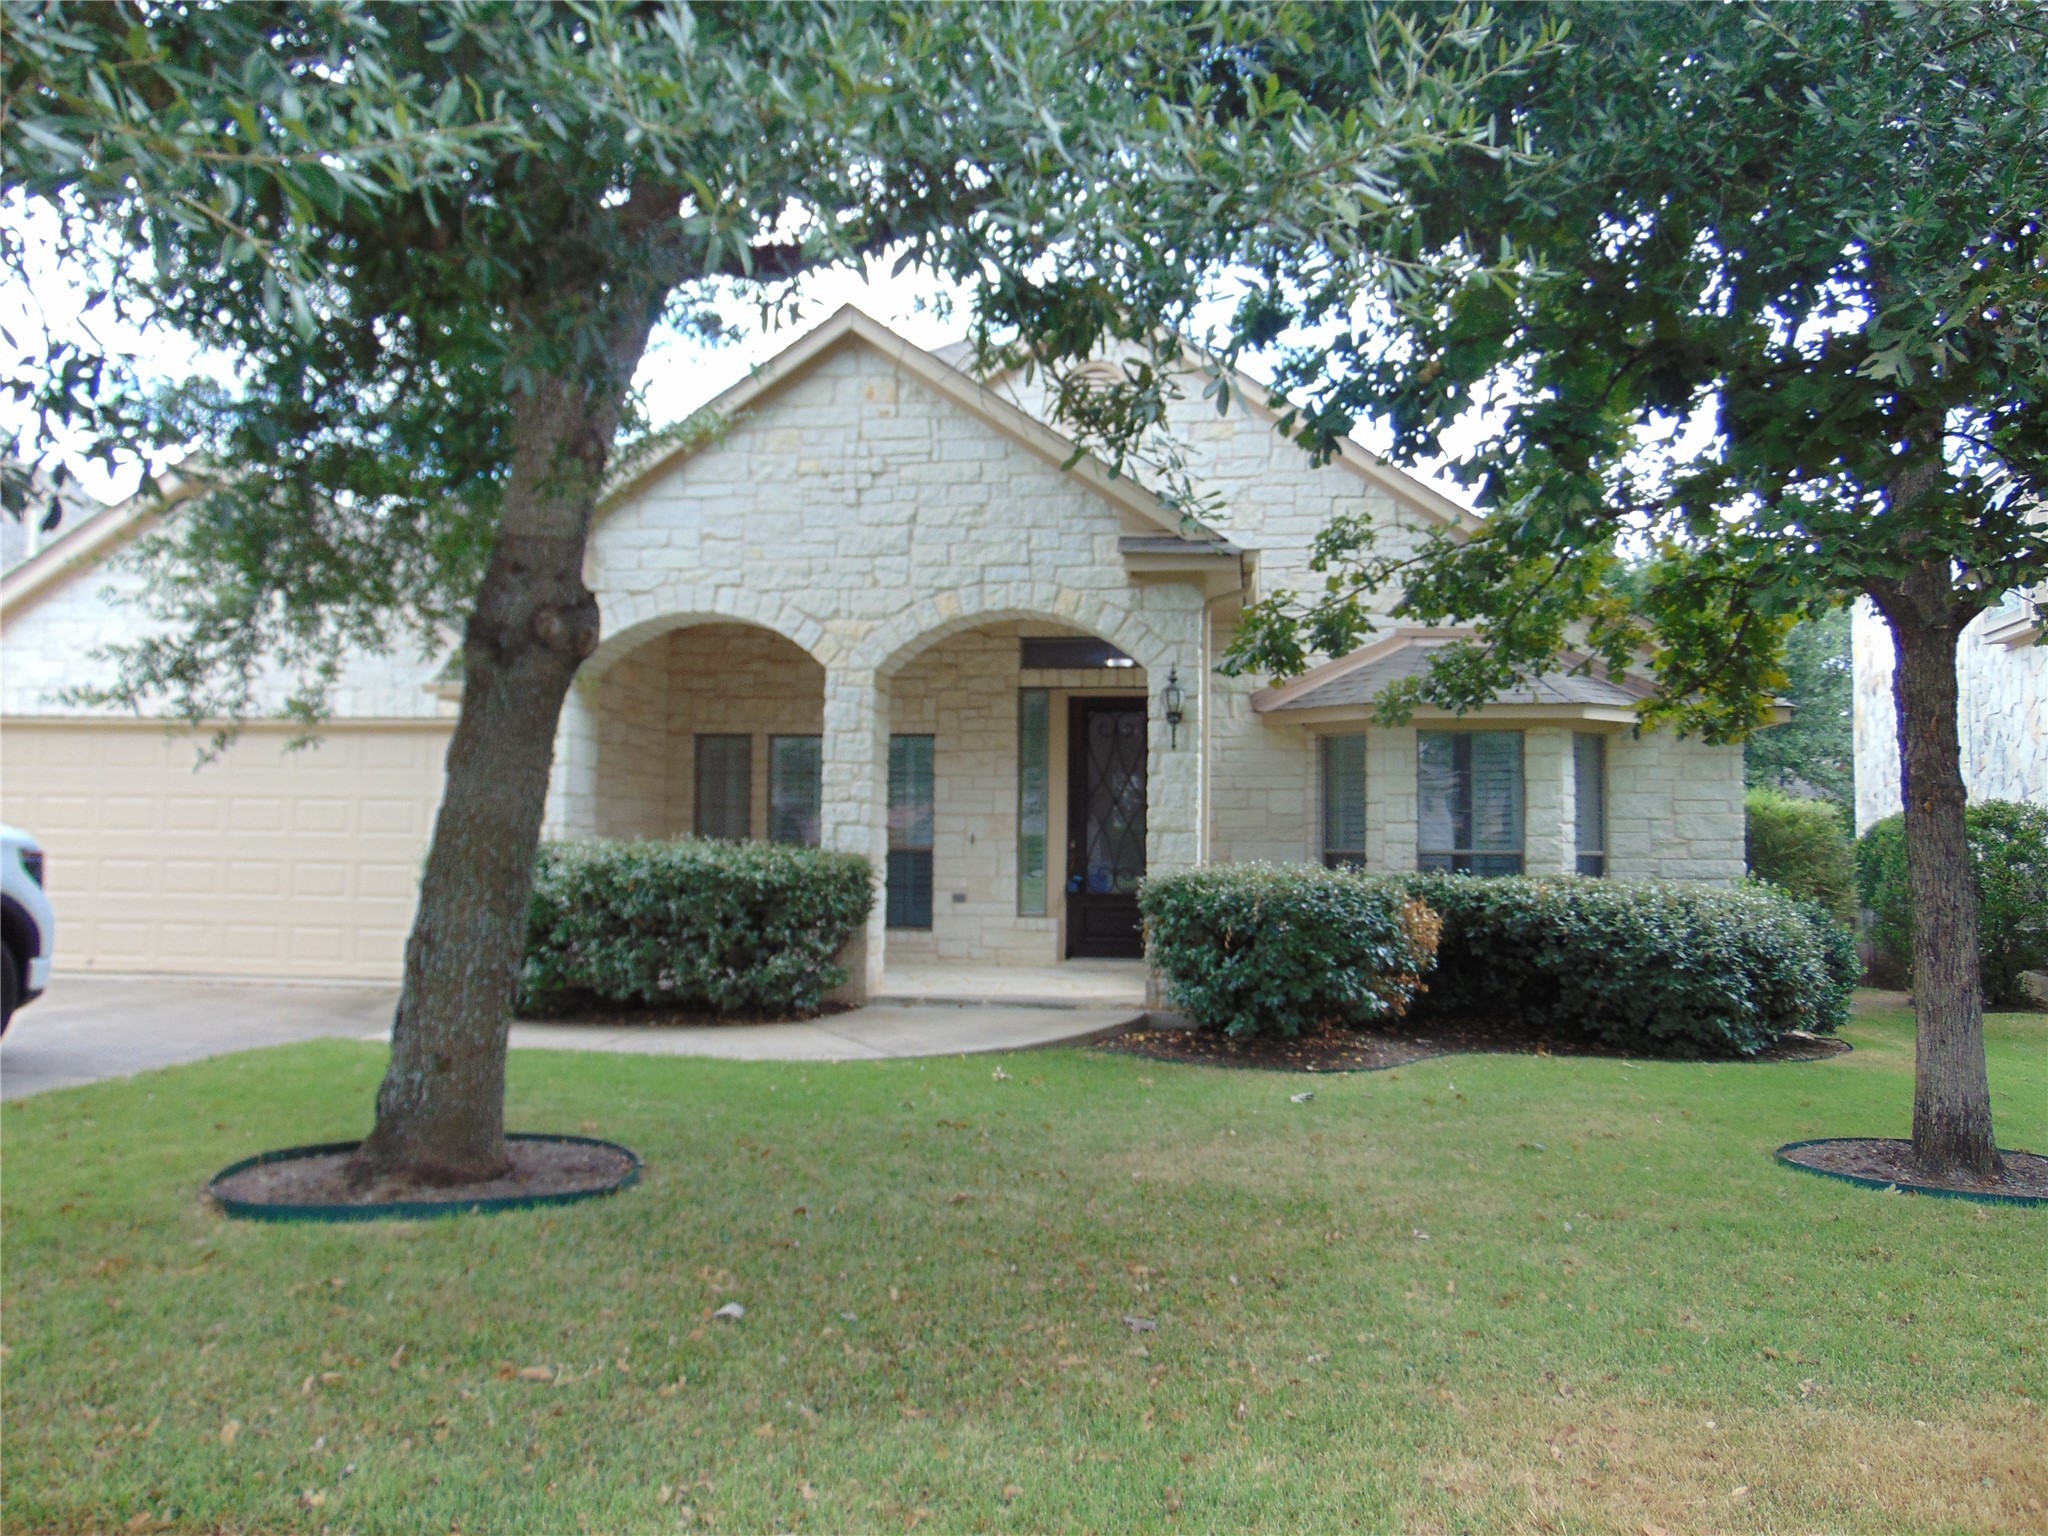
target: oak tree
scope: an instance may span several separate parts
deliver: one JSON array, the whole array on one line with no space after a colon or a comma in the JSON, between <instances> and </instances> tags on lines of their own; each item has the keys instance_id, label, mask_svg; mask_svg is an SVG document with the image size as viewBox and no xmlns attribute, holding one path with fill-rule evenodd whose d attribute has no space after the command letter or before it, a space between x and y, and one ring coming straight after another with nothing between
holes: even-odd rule
<instances>
[{"instance_id":1,"label":"oak tree","mask_svg":"<svg viewBox=\"0 0 2048 1536\"><path fill-rule=\"evenodd\" d=\"M1317 10L1287 3L986 5L579 3L44 2L6 7L5 191L53 210L64 250L118 308L176 329L233 360L234 388L153 391L100 355L59 351L17 395L45 444L64 427L192 442L217 471L155 544L153 600L162 634L127 650L108 698L168 701L194 720L233 725L284 675L291 709L314 722L341 657L459 633L463 688L373 1131L355 1160L359 1177L464 1182L502 1168L505 1034L558 715L574 672L599 642L599 607L581 577L586 539L655 326L716 334L739 306L777 307L805 272L881 258L971 284L983 342L1002 334L1054 366L1089 354L1105 336L1169 334L1236 267L1362 274L1414 247L1420 227L1395 194L1402 166L1485 145L1473 85L1518 63L1479 15ZM1322 46L1342 49L1357 97L1314 102L1293 85Z\"/></svg>"},{"instance_id":2,"label":"oak tree","mask_svg":"<svg viewBox=\"0 0 2048 1536\"><path fill-rule=\"evenodd\" d=\"M1571 36L1524 71L1480 85L1499 140L1523 139L1528 153L1416 165L1403 184L1444 257L1394 296L1272 283L1231 339L1237 353L1288 327L1311 339L1280 354L1275 376L1302 441L1321 451L1362 417L1383 420L1402 459L1444 457L1486 512L1481 534L1437 537L1410 559L1378 549L1364 523L1337 522L1318 545L1324 589L1272 596L1239 634L1235 663L1286 671L1357 644L1380 592L1402 618L1477 620L1478 639L1447 650L1431 677L1385 701L1471 707L1573 643L1614 668L1647 653L1659 688L1647 717L1726 741L1764 723L1789 629L1862 598L1891 628L1913 905L1918 1055L1913 1137L1917 1161L1933 1176L1996 1169L1958 735L1957 638L2004 593L2048 578L2048 280L2048 9L2008 0L1937 4L1568 6ZM1316 60L1303 94L1320 101L1349 87ZM1479 268L1507 241L1519 266L1511 281ZM1510 12L1511 26L1540 26L1558 12L1534 5Z\"/></svg>"}]
</instances>

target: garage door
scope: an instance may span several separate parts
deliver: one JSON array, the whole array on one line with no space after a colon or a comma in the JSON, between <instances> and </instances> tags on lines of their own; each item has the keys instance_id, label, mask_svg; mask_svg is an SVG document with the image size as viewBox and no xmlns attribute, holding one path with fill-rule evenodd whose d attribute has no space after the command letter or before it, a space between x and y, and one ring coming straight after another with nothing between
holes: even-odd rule
<instances>
[{"instance_id":1,"label":"garage door","mask_svg":"<svg viewBox=\"0 0 2048 1536\"><path fill-rule=\"evenodd\" d=\"M258 977L397 979L425 850L440 796L448 725L333 727L317 745L291 752L284 728L252 728L212 764L195 767L195 737L168 735L159 725L14 720L0 726L0 817L36 835L46 848L49 886L59 923L56 963L59 970L176 972Z\"/></svg>"}]
</instances>

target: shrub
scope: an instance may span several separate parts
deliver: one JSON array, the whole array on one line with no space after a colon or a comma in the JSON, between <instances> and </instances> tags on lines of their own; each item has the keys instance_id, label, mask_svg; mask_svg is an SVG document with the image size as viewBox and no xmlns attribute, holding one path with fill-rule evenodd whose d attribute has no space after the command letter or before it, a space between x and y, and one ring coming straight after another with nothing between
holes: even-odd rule
<instances>
[{"instance_id":1,"label":"shrub","mask_svg":"<svg viewBox=\"0 0 2048 1536\"><path fill-rule=\"evenodd\" d=\"M1532 1033L1578 1034L1614 1047L1671 1056L1753 1056L1795 1028L1830 1033L1844 1021L1858 970L1852 937L1817 906L1764 887L1720 888L1593 879L1416 875L1397 877L1401 889L1426 901L1443 919L1436 966L1416 1018L1508 1017Z\"/></svg>"},{"instance_id":2,"label":"shrub","mask_svg":"<svg viewBox=\"0 0 2048 1536\"><path fill-rule=\"evenodd\" d=\"M1984 801L1966 807L1966 826L1980 902L1980 972L1987 1004L1998 1007L2029 1007L2023 972L2048 969L2048 808L2008 801ZM1863 903L1871 912L1871 939L1880 959L1910 977L1913 928L1902 816L1894 815L1871 826L1856 843L1855 858Z\"/></svg>"},{"instance_id":3,"label":"shrub","mask_svg":"<svg viewBox=\"0 0 2048 1536\"><path fill-rule=\"evenodd\" d=\"M1839 808L1831 802L1799 798L1771 789L1752 789L1747 796L1747 862L1750 874L1800 898L1815 901L1841 922L1853 922L1856 915L1856 880L1852 841Z\"/></svg>"},{"instance_id":4,"label":"shrub","mask_svg":"<svg viewBox=\"0 0 2048 1536\"><path fill-rule=\"evenodd\" d=\"M538 854L521 999L528 1009L549 1010L587 1000L659 1005L726 1016L789 1016L816 1013L828 991L847 979L833 958L863 924L873 902L872 870L862 857L792 846L683 840L668 842L570 842L544 845Z\"/></svg>"},{"instance_id":5,"label":"shrub","mask_svg":"<svg viewBox=\"0 0 2048 1536\"><path fill-rule=\"evenodd\" d=\"M1354 1026L1401 1016L1415 995L1436 947L1435 915L1398 888L1351 873L1310 866L1217 865L1147 880L1139 894L1153 960L1165 978L1172 1003L1200 1025L1239 1035L1291 1036L1329 1026Z\"/></svg>"}]
</instances>

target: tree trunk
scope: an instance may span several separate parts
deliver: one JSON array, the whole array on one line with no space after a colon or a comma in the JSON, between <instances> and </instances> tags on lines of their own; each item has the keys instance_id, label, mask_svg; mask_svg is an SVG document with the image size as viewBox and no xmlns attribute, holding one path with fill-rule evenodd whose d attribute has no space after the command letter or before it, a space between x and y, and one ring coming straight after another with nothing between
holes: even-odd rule
<instances>
[{"instance_id":1,"label":"tree trunk","mask_svg":"<svg viewBox=\"0 0 2048 1536\"><path fill-rule=\"evenodd\" d=\"M502 1105L509 1015L523 958L530 891L560 709L576 670L598 643L600 613L581 576L588 531L626 389L651 328L653 308L620 326L614 350L615 387L546 379L516 402L513 462L498 537L465 632L463 698L446 761L446 780L409 943L389 1066L378 1095L375 1128L354 1157L349 1176L359 1187L379 1179L440 1186L492 1178L507 1168Z\"/></svg>"},{"instance_id":2,"label":"tree trunk","mask_svg":"<svg viewBox=\"0 0 2048 1536\"><path fill-rule=\"evenodd\" d=\"M1966 834L1966 794L1960 763L1956 653L1961 630L1975 612L1957 602L1948 561L1926 561L1874 595L1893 633L1896 660L1893 687L1899 734L1905 839L1912 902L1916 1067L1913 1137L1915 1161L1927 1176L1941 1180L1962 1172L1988 1177L2001 1169L1992 1126L1983 1031L1977 894Z\"/></svg>"}]
</instances>

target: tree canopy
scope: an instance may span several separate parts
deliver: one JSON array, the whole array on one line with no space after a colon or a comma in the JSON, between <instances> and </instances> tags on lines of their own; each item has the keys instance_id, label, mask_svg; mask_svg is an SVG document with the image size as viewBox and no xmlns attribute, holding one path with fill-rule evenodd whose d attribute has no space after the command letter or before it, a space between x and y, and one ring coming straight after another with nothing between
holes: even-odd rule
<instances>
[{"instance_id":1,"label":"tree canopy","mask_svg":"<svg viewBox=\"0 0 2048 1536\"><path fill-rule=\"evenodd\" d=\"M1470 703L1555 654L1574 631L1615 666L1645 647L1654 656L1664 713L1715 738L1746 734L1782 683L1780 642L1795 620L1894 585L1927 560L1949 562L1957 577L1939 603L1966 616L2048 573L2048 528L2028 514L2048 483L2048 260L2048 12L1997 2L1925 6L1622 5L1571 9L1567 45L1485 88L1500 140L1527 139L1528 158L1453 156L1404 188L1439 247L1478 265L1509 240L1526 264L1513 283L1440 260L1398 302L1347 315L1340 294L1275 287L1266 309L1327 335L1282 354L1277 387L1304 403L1292 419L1305 444L1323 449L1362 418L1386 422L1399 458L1443 457L1488 514L1483 537L1445 536L1406 562L1381 555L1364 525L1337 523L1322 543L1329 589L1274 597L1242 635L1239 660L1284 671L1357 642L1372 593L1398 590L1401 617L1483 619L1484 640L1451 656L1424 690L1436 702ZM1454 428L1474 409L1487 413L1479 440L1460 455ZM1640 556L1650 568L1632 599L1615 578ZM1542 8L1522 8L1512 22L1537 26Z\"/></svg>"},{"instance_id":2,"label":"tree canopy","mask_svg":"<svg viewBox=\"0 0 2048 1536\"><path fill-rule=\"evenodd\" d=\"M1057 371L1113 337L1170 338L1228 274L1243 268L1354 288L1409 280L1427 233L1400 191L1404 175L1456 151L1490 153L1477 87L1545 44L1544 29L1501 44L1483 15L1259 4L724 5L580 3L74 4L8 6L3 189L54 209L66 254L100 266L110 305L174 327L235 360L237 386L154 397L122 386L101 357L62 352L14 388L48 432L67 422L199 443L214 469L153 546L161 638L127 650L109 700L168 700L198 720L244 713L266 668L282 663L309 718L348 651L462 633L463 692L374 1129L354 1160L361 1181L462 1182L502 1170L505 1031L560 706L602 620L582 573L584 547L618 436L633 420L631 381L657 323L717 332L731 303L776 306L803 272L880 257L970 283L983 348L999 334ZM1359 91L1324 100L1298 88L1325 55ZM1139 409L1108 423L1120 443L1144 429Z\"/></svg>"},{"instance_id":3,"label":"tree canopy","mask_svg":"<svg viewBox=\"0 0 2048 1536\"><path fill-rule=\"evenodd\" d=\"M1892 629L1915 929L1919 1063L1915 1155L1929 1176L1997 1170L1982 1044L1977 909L1965 832L1955 660L1961 630L2007 591L2048 577L2048 244L2048 10L2017 0L1922 5L1619 5L1569 8L1572 36L1523 71L1479 84L1499 142L1526 142L1529 154L1419 164L1405 187L1436 256L1379 301L1275 278L1255 325L1236 326L1233 347L1255 348L1277 325L1310 335L1281 354L1277 387L1302 401L1290 423L1319 452L1362 417L1388 423L1397 457L1447 456L1487 514L1476 535L1437 534L1411 557L1381 552L1366 520L1338 519L1318 542L1321 591L1272 594L1238 631L1229 663L1286 673L1355 645L1380 616L1477 621L1477 638L1442 651L1430 675L1384 699L1390 719L1422 700L1466 710L1574 646L1608 669L1646 662L1658 685L1644 719L1730 741L1756 730L1785 679L1784 640L1795 626L1865 596ZM1512 11L1510 26L1542 26L1555 7ZM1482 265L1505 248L1519 263L1510 281ZM1477 412L1476 443L1446 451Z\"/></svg>"},{"instance_id":4,"label":"tree canopy","mask_svg":"<svg viewBox=\"0 0 2048 1536\"><path fill-rule=\"evenodd\" d=\"M153 389L72 343L8 386L37 415L25 458L65 425L94 431L100 452L175 442L232 471L151 550L162 639L126 653L117 697L167 696L193 719L241 716L266 665L294 675L296 710L317 717L336 656L409 636L432 647L461 626L495 536L524 394L542 377L618 386L621 298L681 331L716 337L747 309L777 310L803 272L880 257L968 284L976 330L1053 365L1087 357L1105 336L1170 337L1227 271L1246 263L1354 285L1417 250L1421 229L1397 195L1399 166L1485 148L1485 124L1465 84L1513 65L1534 38L1500 53L1484 17L1448 11L1424 29L1399 12L1359 11L1337 25L1299 5L730 6L574 4L52 4L9 8L6 187L60 213L65 257L104 286L104 303L181 332L235 360L237 388ZM1317 49L1340 50L1366 90L1356 102L1317 107L1287 83Z\"/></svg>"},{"instance_id":5,"label":"tree canopy","mask_svg":"<svg viewBox=\"0 0 2048 1536\"><path fill-rule=\"evenodd\" d=\"M1752 735L1745 744L1745 773L1751 787L1820 794L1845 812L1851 808L1854 794L1854 684L1849 613L1839 609L1816 619L1800 621L1786 636L1779 694L1793 709L1791 721Z\"/></svg>"}]
</instances>

